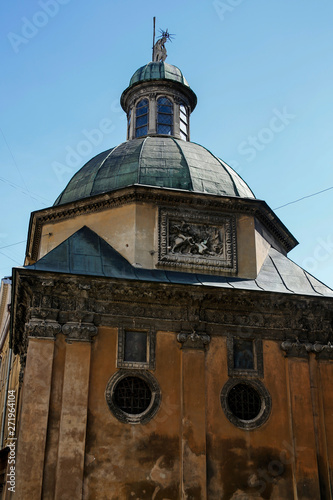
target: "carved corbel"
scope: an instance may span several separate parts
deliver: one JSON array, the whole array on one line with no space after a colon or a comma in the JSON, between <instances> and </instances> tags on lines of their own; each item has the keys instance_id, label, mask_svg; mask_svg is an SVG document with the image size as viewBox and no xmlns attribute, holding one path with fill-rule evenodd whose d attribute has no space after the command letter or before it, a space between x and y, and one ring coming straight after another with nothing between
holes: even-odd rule
<instances>
[{"instance_id":1,"label":"carved corbel","mask_svg":"<svg viewBox=\"0 0 333 500\"><path fill-rule=\"evenodd\" d=\"M90 323L69 322L62 326L62 331L66 338L66 342L74 342L78 341L85 342L91 342L93 337L97 334L97 327Z\"/></svg>"},{"instance_id":2,"label":"carved corbel","mask_svg":"<svg viewBox=\"0 0 333 500\"><path fill-rule=\"evenodd\" d=\"M194 332L182 332L177 335L177 338L178 342L182 344L182 348L199 349L205 349L206 347L210 342L210 336L206 334Z\"/></svg>"},{"instance_id":3,"label":"carved corbel","mask_svg":"<svg viewBox=\"0 0 333 500\"><path fill-rule=\"evenodd\" d=\"M57 334L61 332L61 327L56 321L52 320L47 320L36 318L32 318L25 326L25 331L26 335L30 338L38 338L45 339L54 340Z\"/></svg>"}]
</instances>

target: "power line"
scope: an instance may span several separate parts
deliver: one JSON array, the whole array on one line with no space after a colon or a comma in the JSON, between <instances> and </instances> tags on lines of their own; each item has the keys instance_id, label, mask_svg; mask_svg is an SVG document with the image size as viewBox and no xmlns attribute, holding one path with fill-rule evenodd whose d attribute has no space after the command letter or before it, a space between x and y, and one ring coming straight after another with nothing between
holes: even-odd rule
<instances>
[{"instance_id":1,"label":"power line","mask_svg":"<svg viewBox=\"0 0 333 500\"><path fill-rule=\"evenodd\" d=\"M9 151L12 158L14 164L22 180L24 186L27 192L30 194L29 190L26 184L23 176L17 164L13 154L8 143L4 134L0 126L0 131L6 145Z\"/></svg>"},{"instance_id":2,"label":"power line","mask_svg":"<svg viewBox=\"0 0 333 500\"><path fill-rule=\"evenodd\" d=\"M296 203L305 199L308 198L318 195L329 190L333 189L333 185L332 187L327 188L318 192L314 193L311 194L298 199L287 203L283 205L273 209L273 210L277 210L284 207L289 205L292 204Z\"/></svg>"},{"instance_id":3,"label":"power line","mask_svg":"<svg viewBox=\"0 0 333 500\"><path fill-rule=\"evenodd\" d=\"M27 241L25 240L12 244L1 247L0 246L0 250L6 248L14 246L19 244L24 243Z\"/></svg>"},{"instance_id":4,"label":"power line","mask_svg":"<svg viewBox=\"0 0 333 500\"><path fill-rule=\"evenodd\" d=\"M1 181L9 185L13 188L18 190L23 194L30 197L31 199L39 202L46 206L44 202L40 200L44 200L49 202L50 204L50 201L42 197L41 196L26 190L20 186L4 178L0 177L0 181ZM38 198L35 198L36 195ZM38 199L39 197L40 199L39 201ZM34 196L31 195L34 194Z\"/></svg>"},{"instance_id":5,"label":"power line","mask_svg":"<svg viewBox=\"0 0 333 500\"><path fill-rule=\"evenodd\" d=\"M4 253L0 251L0 255L1 254L15 263L15 264L20 265L21 265L19 262L13 259Z\"/></svg>"}]
</instances>

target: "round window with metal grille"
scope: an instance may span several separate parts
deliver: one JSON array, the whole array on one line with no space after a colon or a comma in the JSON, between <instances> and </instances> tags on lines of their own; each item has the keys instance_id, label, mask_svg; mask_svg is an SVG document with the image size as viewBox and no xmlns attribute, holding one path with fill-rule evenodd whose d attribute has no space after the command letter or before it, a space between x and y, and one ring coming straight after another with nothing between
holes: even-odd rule
<instances>
[{"instance_id":1,"label":"round window with metal grille","mask_svg":"<svg viewBox=\"0 0 333 500\"><path fill-rule=\"evenodd\" d=\"M115 404L124 412L131 414L139 414L145 411L149 407L152 397L152 393L148 384L142 378L130 376L131 377L125 377L120 380L116 386L113 395Z\"/></svg>"},{"instance_id":2,"label":"round window with metal grille","mask_svg":"<svg viewBox=\"0 0 333 500\"><path fill-rule=\"evenodd\" d=\"M115 373L108 382L106 390L106 400L111 411L118 420L128 423L146 423L155 415L159 408L161 396L159 387L155 378L148 372L130 370L132 371L122 370Z\"/></svg>"},{"instance_id":3,"label":"round window with metal grille","mask_svg":"<svg viewBox=\"0 0 333 500\"><path fill-rule=\"evenodd\" d=\"M236 426L246 429L252 429L260 426L268 419L271 409L271 399L267 390L261 382L257 380L250 380L230 379L223 388L221 394L221 401L222 407L228 419Z\"/></svg>"}]
</instances>

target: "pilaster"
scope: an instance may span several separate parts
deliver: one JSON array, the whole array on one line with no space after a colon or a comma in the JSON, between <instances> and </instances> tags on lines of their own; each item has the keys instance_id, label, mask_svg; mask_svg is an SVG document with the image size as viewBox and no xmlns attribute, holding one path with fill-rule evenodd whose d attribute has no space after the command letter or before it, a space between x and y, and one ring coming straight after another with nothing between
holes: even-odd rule
<instances>
[{"instance_id":1,"label":"pilaster","mask_svg":"<svg viewBox=\"0 0 333 500\"><path fill-rule=\"evenodd\" d=\"M91 341L92 337L98 333L94 325L71 322L63 326L62 330L66 337L66 349L61 413L58 452L58 460L56 473L55 500L69 500L82 498L82 492L85 448L90 369Z\"/></svg>"},{"instance_id":2,"label":"pilaster","mask_svg":"<svg viewBox=\"0 0 333 500\"><path fill-rule=\"evenodd\" d=\"M289 393L291 432L293 438L294 454L293 458L294 478L294 495L295 499L304 500L312 500L315 498L321 498L318 474L318 468L316 452L316 444L311 395L311 389L308 359L300 357L288 357L286 360L287 374Z\"/></svg>"},{"instance_id":3,"label":"pilaster","mask_svg":"<svg viewBox=\"0 0 333 500\"><path fill-rule=\"evenodd\" d=\"M25 329L28 336L28 345L22 399L21 419L18 437L16 477L16 495L21 500L37 500L41 498L48 418L54 350L54 336L62 328L54 321L36 320L29 321Z\"/></svg>"},{"instance_id":4,"label":"pilaster","mask_svg":"<svg viewBox=\"0 0 333 500\"><path fill-rule=\"evenodd\" d=\"M205 348L211 339L207 334L190 333L184 332L178 335L178 341L182 343L182 405L181 478L182 499L205 500L207 496L206 457L206 417L205 384Z\"/></svg>"}]
</instances>

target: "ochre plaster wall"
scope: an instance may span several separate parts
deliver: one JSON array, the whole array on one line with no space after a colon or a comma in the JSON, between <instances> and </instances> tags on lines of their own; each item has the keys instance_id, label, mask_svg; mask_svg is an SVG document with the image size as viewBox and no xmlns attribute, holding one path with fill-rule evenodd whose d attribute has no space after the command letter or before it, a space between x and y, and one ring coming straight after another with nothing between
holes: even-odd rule
<instances>
[{"instance_id":1,"label":"ochre plaster wall","mask_svg":"<svg viewBox=\"0 0 333 500\"><path fill-rule=\"evenodd\" d=\"M207 407L207 422L208 498L212 500L244 495L248 498L280 499L294 498L294 490L297 486L293 480L296 466L298 471L296 479L301 486L300 478L307 478L307 493L304 489L298 498L309 499L318 498L317 470L314 458L315 452L310 389L306 384L299 398L299 406L295 407L295 396L291 415L288 392L289 382L286 377L291 376L294 384L300 384L301 373L297 374L297 366L289 376L285 368L286 362L277 343L272 341L263 341L265 373L262 381L269 392L272 400L272 410L269 418L259 429L249 430L242 430L233 425L226 417L221 407L219 395L228 378L226 362L226 338L214 337L211 342L207 355L206 376ZM303 440L295 450L294 441L295 424L303 427ZM304 421L304 413L308 416L308 421ZM298 439L299 433L296 429Z\"/></svg>"},{"instance_id":2,"label":"ochre plaster wall","mask_svg":"<svg viewBox=\"0 0 333 500\"><path fill-rule=\"evenodd\" d=\"M246 215L239 215L237 218L237 258L238 276L245 278L257 278L256 268L255 237L254 230L254 218Z\"/></svg>"},{"instance_id":3,"label":"ochre plaster wall","mask_svg":"<svg viewBox=\"0 0 333 500\"><path fill-rule=\"evenodd\" d=\"M85 225L95 232L133 264L135 257L135 218L136 208L134 204L126 205L95 213L81 215L58 222L43 225L40 247L38 256L38 260Z\"/></svg>"},{"instance_id":4,"label":"ochre plaster wall","mask_svg":"<svg viewBox=\"0 0 333 500\"><path fill-rule=\"evenodd\" d=\"M85 225L94 231L129 261L132 265L149 269L156 268L158 260L158 207L146 203L134 203L96 213L80 215L58 222L45 224L42 229L41 241L38 256L38 260ZM260 234L256 232L254 218L246 215L237 215L236 220L237 257L238 277L252 279L256 277L269 250L270 245ZM227 273L205 270L205 273L228 275Z\"/></svg>"},{"instance_id":5,"label":"ochre plaster wall","mask_svg":"<svg viewBox=\"0 0 333 500\"><path fill-rule=\"evenodd\" d=\"M270 394L272 402L271 415L262 426L253 430L241 430L228 420L221 406L220 396L222 388L228 380L226 336L213 336L207 350L181 349L174 332L156 331L156 369L151 371L161 389L162 401L156 416L145 425L122 423L113 416L106 402L105 391L109 379L116 370L118 328L100 327L93 343L81 342L66 343L62 334L58 334L56 341L30 338L23 399L21 430L25 419L24 433L20 437L20 459L18 464L19 488L32 500L39 498L41 487L43 500L80 498L81 492L83 500L127 500L133 498L144 500L174 500L183 498L216 500L241 498L278 500L290 498L305 500L320 498L318 466L328 499L332 477L333 419L333 399L330 388L333 370L330 362L289 357L284 356L277 341L263 339L264 376L261 380ZM36 448L37 423L30 411L35 405L31 378L40 380L39 407L43 406L43 417L38 423L38 432L43 421L42 437L47 442ZM66 460L66 468L61 472L64 454L58 452L72 439L80 454L69 452ZM36 449L30 461L21 462L31 448L31 438ZM30 468L36 465L43 462L43 467L39 464L39 474L30 476ZM81 455L84 459L83 488L80 477ZM67 474L70 485L77 490L74 494L62 479ZM76 439L78 416L81 423L81 437ZM51 381L44 380L46 366ZM71 400L76 408L71 411ZM78 373L78 380L71 371Z\"/></svg>"},{"instance_id":6,"label":"ochre plaster wall","mask_svg":"<svg viewBox=\"0 0 333 500\"><path fill-rule=\"evenodd\" d=\"M255 231L255 241L256 263L256 273L259 274L261 268L268 254L271 247L270 243L256 230Z\"/></svg>"},{"instance_id":7,"label":"ochre plaster wall","mask_svg":"<svg viewBox=\"0 0 333 500\"><path fill-rule=\"evenodd\" d=\"M180 377L180 351L174 334L166 332L157 332L156 345L156 370L152 373L159 383L162 395L161 407L155 417L145 425L134 425L122 423L115 418L109 409L105 397L105 391L108 380L116 372L117 329L107 328L100 328L92 349L90 387L89 398L84 486L84 498L91 500L101 500L138 498L157 499L167 498L174 499L179 498L180 468Z\"/></svg>"}]
</instances>

